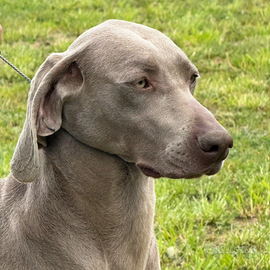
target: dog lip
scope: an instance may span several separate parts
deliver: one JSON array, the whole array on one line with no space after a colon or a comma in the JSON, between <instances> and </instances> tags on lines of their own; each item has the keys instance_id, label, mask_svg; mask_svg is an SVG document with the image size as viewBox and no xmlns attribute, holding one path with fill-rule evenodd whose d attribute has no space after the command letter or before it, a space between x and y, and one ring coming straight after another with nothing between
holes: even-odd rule
<instances>
[{"instance_id":1,"label":"dog lip","mask_svg":"<svg viewBox=\"0 0 270 270\"><path fill-rule=\"evenodd\" d=\"M136 164L138 168L142 171L142 173L149 177L156 178L162 178L162 177L174 179L190 179L199 178L204 175L206 175L210 176L216 174L222 167L223 163L223 159L222 158L220 162L216 162L212 165L203 169L193 172L195 171L185 172L179 171L180 168L175 164L171 162L170 162L174 167L174 169L170 172L164 172L162 173L157 171L152 167L143 163Z\"/></svg>"},{"instance_id":2,"label":"dog lip","mask_svg":"<svg viewBox=\"0 0 270 270\"><path fill-rule=\"evenodd\" d=\"M143 173L147 176L155 178L159 178L163 176L160 173L153 169L153 168L142 165L137 165Z\"/></svg>"}]
</instances>

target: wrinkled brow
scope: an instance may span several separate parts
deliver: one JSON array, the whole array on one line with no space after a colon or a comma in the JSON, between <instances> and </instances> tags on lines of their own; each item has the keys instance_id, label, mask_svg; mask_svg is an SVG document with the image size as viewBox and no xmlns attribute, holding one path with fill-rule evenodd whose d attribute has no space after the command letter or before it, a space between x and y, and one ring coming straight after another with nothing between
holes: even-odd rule
<instances>
[{"instance_id":1,"label":"wrinkled brow","mask_svg":"<svg viewBox=\"0 0 270 270\"><path fill-rule=\"evenodd\" d=\"M192 74L197 74L199 77L199 72L195 65L191 63L191 62L188 58L184 59L182 58L178 58L180 59L177 59L178 66L180 70L186 70L187 73Z\"/></svg>"},{"instance_id":2,"label":"wrinkled brow","mask_svg":"<svg viewBox=\"0 0 270 270\"><path fill-rule=\"evenodd\" d=\"M191 73L195 74L199 76L199 72L195 65L190 62L190 69Z\"/></svg>"},{"instance_id":3,"label":"wrinkled brow","mask_svg":"<svg viewBox=\"0 0 270 270\"><path fill-rule=\"evenodd\" d=\"M146 59L140 60L139 59L137 60L128 61L125 66L129 69L139 69L144 72L149 73L155 73L157 72L159 68L157 64L153 61L150 61Z\"/></svg>"},{"instance_id":4,"label":"wrinkled brow","mask_svg":"<svg viewBox=\"0 0 270 270\"><path fill-rule=\"evenodd\" d=\"M124 64L122 72L119 70L117 78L118 77L119 82L124 82L131 81L135 79L139 79L139 77L141 77L149 75L153 75L157 74L159 69L158 65L154 62L153 61L149 61L146 59L130 59Z\"/></svg>"}]
</instances>

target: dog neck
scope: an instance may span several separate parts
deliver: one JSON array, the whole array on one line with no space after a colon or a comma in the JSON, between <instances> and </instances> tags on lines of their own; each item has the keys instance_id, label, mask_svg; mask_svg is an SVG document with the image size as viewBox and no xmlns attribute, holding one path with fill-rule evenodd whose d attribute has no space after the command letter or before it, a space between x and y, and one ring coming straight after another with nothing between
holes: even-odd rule
<instances>
[{"instance_id":1,"label":"dog neck","mask_svg":"<svg viewBox=\"0 0 270 270\"><path fill-rule=\"evenodd\" d=\"M57 256L61 256L61 251L72 260L79 250L81 258L87 258L91 255L96 260L100 261L102 265L99 269L107 269L105 265L110 265L110 269L144 269L150 246L153 229L153 224L155 201L154 180L145 176L134 164L127 163L120 158L87 146L77 141L68 133L64 130L59 130L58 132L47 138L48 143L47 147L39 150L40 164L40 177L31 183L25 184L18 183L10 174L10 179L2 188L2 193L6 206L11 208L18 221L13 224L22 235L21 245L31 245L30 239L24 239L23 235L30 235L48 240L48 246L42 248L50 258L50 253L62 246L58 251ZM86 267L91 259L79 263ZM51 230L54 225L57 230ZM56 256L54 252L51 256Z\"/></svg>"},{"instance_id":2,"label":"dog neck","mask_svg":"<svg viewBox=\"0 0 270 270\"><path fill-rule=\"evenodd\" d=\"M82 186L84 191L88 189L87 186L92 184L93 180L103 178L107 180L106 186L110 180L109 178L121 181L125 178L133 178L131 179L145 178L139 169L134 165L136 164L126 162L118 156L110 154L100 150L84 144L77 140L64 129L61 129L52 136L47 137L47 147L43 149L45 154L53 164L54 168L58 168L63 173L63 177L74 185L78 185Z\"/></svg>"},{"instance_id":3,"label":"dog neck","mask_svg":"<svg viewBox=\"0 0 270 270\"><path fill-rule=\"evenodd\" d=\"M76 206L77 211L84 216L83 221L91 224L92 228L99 237L106 254L110 254L111 250L118 249L120 254L132 247L134 254L129 255L135 266L139 257L143 254L147 254L148 251L142 252L141 248L148 248L150 239L149 231L153 231L153 222L155 202L154 184L154 180L143 175L141 171L133 164L128 163L118 157L93 148L85 145L73 138L66 130L61 130L48 139L48 147L43 149L43 153L51 164L45 166L47 171L49 166L53 172L55 182L59 185L64 186L64 193L67 192L68 200L73 202ZM140 231L133 230L130 228L138 228ZM115 246L116 241L120 246ZM117 237L117 241L112 239ZM114 269L118 269L116 264Z\"/></svg>"}]
</instances>

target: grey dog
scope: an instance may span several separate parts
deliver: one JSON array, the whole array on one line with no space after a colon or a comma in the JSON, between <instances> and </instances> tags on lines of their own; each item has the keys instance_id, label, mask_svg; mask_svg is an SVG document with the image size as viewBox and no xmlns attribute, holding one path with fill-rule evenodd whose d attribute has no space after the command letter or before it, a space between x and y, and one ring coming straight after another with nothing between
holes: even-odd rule
<instances>
[{"instance_id":1,"label":"grey dog","mask_svg":"<svg viewBox=\"0 0 270 270\"><path fill-rule=\"evenodd\" d=\"M233 143L231 136L215 119L212 114L193 97L198 71L183 52L168 37L156 30L138 24L115 20L110 20L87 31L77 38L67 51L50 55L38 70L32 82L28 100L26 120L11 162L11 174L0 182L0 270L156 270L160 269L159 255L153 225L155 203L154 178L191 178L218 173Z\"/></svg>"}]
</instances>

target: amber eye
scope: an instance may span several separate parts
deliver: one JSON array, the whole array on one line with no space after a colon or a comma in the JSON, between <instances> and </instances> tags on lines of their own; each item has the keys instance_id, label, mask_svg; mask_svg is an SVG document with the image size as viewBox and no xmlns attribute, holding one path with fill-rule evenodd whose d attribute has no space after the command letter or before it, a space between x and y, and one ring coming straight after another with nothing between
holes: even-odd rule
<instances>
[{"instance_id":1,"label":"amber eye","mask_svg":"<svg viewBox=\"0 0 270 270\"><path fill-rule=\"evenodd\" d=\"M146 88L149 86L147 80L145 79L141 79L141 80L135 83L135 86L141 89Z\"/></svg>"}]
</instances>

